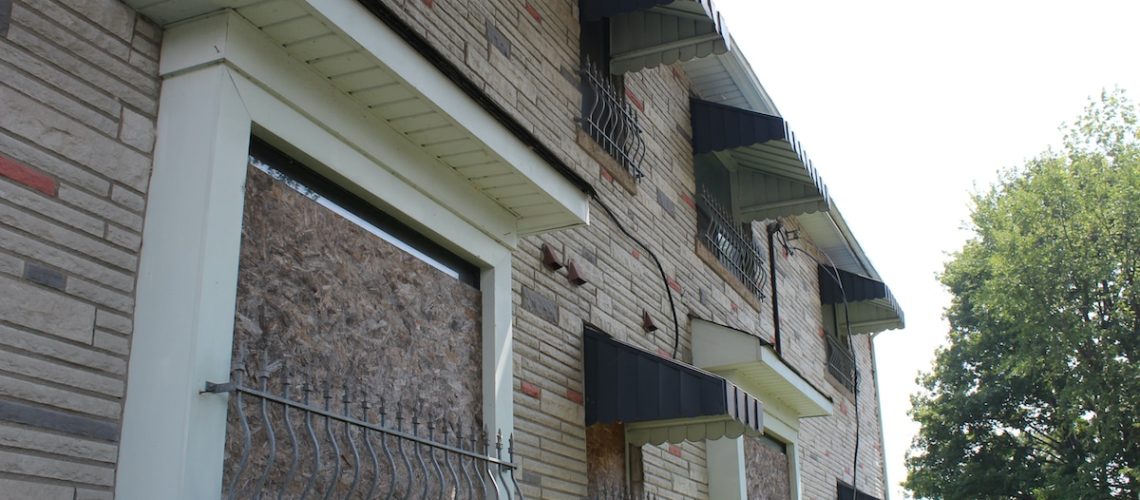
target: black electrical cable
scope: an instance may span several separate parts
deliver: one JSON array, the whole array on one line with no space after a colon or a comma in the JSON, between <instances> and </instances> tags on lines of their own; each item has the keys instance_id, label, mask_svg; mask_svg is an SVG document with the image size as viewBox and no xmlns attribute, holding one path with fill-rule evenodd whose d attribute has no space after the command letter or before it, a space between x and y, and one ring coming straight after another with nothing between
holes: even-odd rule
<instances>
[{"instance_id":1,"label":"black electrical cable","mask_svg":"<svg viewBox=\"0 0 1140 500\"><path fill-rule=\"evenodd\" d=\"M674 328L674 343L672 357L676 360L678 352L680 339L679 324L674 299L665 273L662 264L654 252L647 246L627 230L611 210L600 198L595 191L591 196L615 224L619 230L643 249L653 260L657 267L663 282L666 293L669 299Z\"/></svg>"},{"instance_id":2,"label":"black electrical cable","mask_svg":"<svg viewBox=\"0 0 1140 500\"><path fill-rule=\"evenodd\" d=\"M838 285L843 299L844 315L847 320L845 324L847 332L847 339L850 344L853 337L850 319L847 296L836 267L833 262L829 262L830 265L824 265L819 259L802 249L789 244L787 240L787 234L783 231L779 231L782 246L791 255L798 251L812 260L820 266L828 269L827 275ZM853 390L855 427L855 435L852 468L852 486L853 492L852 500L857 500L859 491L857 486L858 464L860 437L859 401L858 397L859 389L859 374L853 346L852 351Z\"/></svg>"}]
</instances>

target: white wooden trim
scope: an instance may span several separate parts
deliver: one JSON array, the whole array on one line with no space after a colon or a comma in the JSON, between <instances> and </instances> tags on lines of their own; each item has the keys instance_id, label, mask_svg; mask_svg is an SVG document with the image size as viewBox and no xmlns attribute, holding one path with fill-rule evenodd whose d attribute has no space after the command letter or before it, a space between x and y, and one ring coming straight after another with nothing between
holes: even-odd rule
<instances>
[{"instance_id":1,"label":"white wooden trim","mask_svg":"<svg viewBox=\"0 0 1140 500\"><path fill-rule=\"evenodd\" d=\"M732 439L724 438L716 440L706 441L707 464L709 484L709 498L728 500L747 500L746 460L744 454L744 436Z\"/></svg>"},{"instance_id":2,"label":"white wooden trim","mask_svg":"<svg viewBox=\"0 0 1140 500\"><path fill-rule=\"evenodd\" d=\"M423 56L356 0L300 0L309 6L311 12L350 37L368 51L382 60L388 68L446 112L466 130L493 150L526 177L538 185L559 204L583 223L589 223L589 201L577 187L555 170L545 161L428 62Z\"/></svg>"},{"instance_id":3,"label":"white wooden trim","mask_svg":"<svg viewBox=\"0 0 1140 500\"><path fill-rule=\"evenodd\" d=\"M226 71L219 66L165 80L162 90L156 147L139 268L136 310L116 482L118 499L184 498L216 498L221 490L227 397L198 394L206 381L226 381L229 375L241 229L242 197L251 121Z\"/></svg>"}]
</instances>

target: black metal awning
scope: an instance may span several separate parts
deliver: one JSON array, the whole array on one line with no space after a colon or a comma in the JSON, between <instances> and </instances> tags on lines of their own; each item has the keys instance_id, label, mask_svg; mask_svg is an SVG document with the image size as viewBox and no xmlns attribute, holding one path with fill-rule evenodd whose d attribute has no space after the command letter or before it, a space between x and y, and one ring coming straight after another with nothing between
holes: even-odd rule
<instances>
[{"instance_id":1,"label":"black metal awning","mask_svg":"<svg viewBox=\"0 0 1140 500\"><path fill-rule=\"evenodd\" d=\"M818 265L818 275L821 305L841 305L846 302L847 319L855 333L866 333L904 327L905 320L903 311L888 288L883 282L829 266Z\"/></svg>"},{"instance_id":2,"label":"black metal awning","mask_svg":"<svg viewBox=\"0 0 1140 500\"><path fill-rule=\"evenodd\" d=\"M761 220L787 216L830 211L832 206L826 187L784 119L780 117L694 98L691 102L692 145L696 156L712 158L728 169L736 172L736 182L741 189L737 210L742 220Z\"/></svg>"},{"instance_id":3,"label":"black metal awning","mask_svg":"<svg viewBox=\"0 0 1140 500\"><path fill-rule=\"evenodd\" d=\"M743 434L759 435L763 428L763 413L761 403L733 384L720 377L685 364L656 355L618 341L588 326L585 332L585 398L586 424L622 422L626 424L627 440L635 444L693 441L738 437Z\"/></svg>"},{"instance_id":4,"label":"black metal awning","mask_svg":"<svg viewBox=\"0 0 1140 500\"><path fill-rule=\"evenodd\" d=\"M688 61L726 53L731 48L731 39L721 20L721 16L710 0L579 0L581 19L586 23L609 19L609 68L615 75L665 64Z\"/></svg>"}]
</instances>

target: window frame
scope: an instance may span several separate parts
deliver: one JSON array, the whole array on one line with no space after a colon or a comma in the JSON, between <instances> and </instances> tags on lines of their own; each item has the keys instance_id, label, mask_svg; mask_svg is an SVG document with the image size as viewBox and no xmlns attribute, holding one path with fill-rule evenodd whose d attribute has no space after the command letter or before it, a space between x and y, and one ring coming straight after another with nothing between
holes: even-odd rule
<instances>
[{"instance_id":1,"label":"window frame","mask_svg":"<svg viewBox=\"0 0 1140 500\"><path fill-rule=\"evenodd\" d=\"M218 499L221 491L228 396L203 393L205 383L229 380L245 182L252 135L257 137L346 187L438 244L477 266L483 299L482 316L483 423L509 437L514 429L511 262L515 232L493 235L485 229L507 223L496 209L463 209L477 205L478 192L470 190L472 199L432 198L431 171L439 165L425 151L408 148L407 141L382 124L346 110L356 105L294 60L232 12L223 12L169 29L164 36L161 97L157 137L136 290L137 302L116 477L116 495L126 498ZM396 57L421 57L408 46L392 47Z\"/></svg>"}]
</instances>

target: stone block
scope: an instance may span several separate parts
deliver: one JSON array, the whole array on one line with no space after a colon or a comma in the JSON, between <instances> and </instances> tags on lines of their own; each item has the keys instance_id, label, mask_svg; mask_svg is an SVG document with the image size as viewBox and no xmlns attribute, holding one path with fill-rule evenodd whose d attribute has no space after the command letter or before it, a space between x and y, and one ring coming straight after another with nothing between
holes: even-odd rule
<instances>
[{"instance_id":1,"label":"stone block","mask_svg":"<svg viewBox=\"0 0 1140 500\"><path fill-rule=\"evenodd\" d=\"M6 297L0 304L0 318L15 324L65 338L82 342L90 342L94 322L95 308L78 300L31 285L12 278L0 276L0 297Z\"/></svg>"},{"instance_id":2,"label":"stone block","mask_svg":"<svg viewBox=\"0 0 1140 500\"><path fill-rule=\"evenodd\" d=\"M114 468L109 465L92 465L15 452L0 449L0 469L9 473L101 486L112 486L114 479ZM36 498L42 500L42 497L22 497L26 498ZM69 495L74 493L68 489ZM69 496L59 498L73 498Z\"/></svg>"},{"instance_id":3,"label":"stone block","mask_svg":"<svg viewBox=\"0 0 1140 500\"><path fill-rule=\"evenodd\" d=\"M75 488L56 484L47 484L20 480L0 478L0 498L7 500L24 500L28 499L43 500L74 500Z\"/></svg>"},{"instance_id":4,"label":"stone block","mask_svg":"<svg viewBox=\"0 0 1140 500\"><path fill-rule=\"evenodd\" d=\"M539 292L529 287L524 286L522 293L522 308L547 321L554 324L559 324L559 310L558 305L554 300Z\"/></svg>"},{"instance_id":5,"label":"stone block","mask_svg":"<svg viewBox=\"0 0 1140 500\"><path fill-rule=\"evenodd\" d=\"M156 125L153 119L145 116L127 107L123 107L120 122L119 139L125 143L141 151L148 153L152 151L154 146Z\"/></svg>"}]
</instances>

